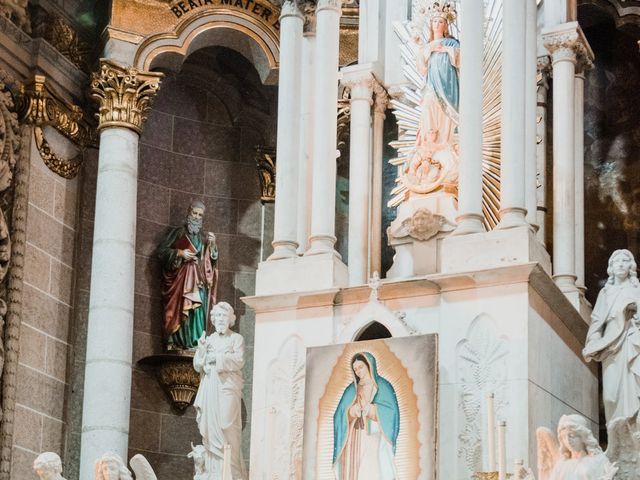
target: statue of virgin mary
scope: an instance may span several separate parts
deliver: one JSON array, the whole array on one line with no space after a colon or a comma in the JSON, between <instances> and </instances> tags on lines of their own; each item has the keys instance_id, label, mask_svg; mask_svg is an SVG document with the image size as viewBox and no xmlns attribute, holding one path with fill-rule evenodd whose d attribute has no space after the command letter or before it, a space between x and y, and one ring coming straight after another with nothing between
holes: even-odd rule
<instances>
[{"instance_id":1,"label":"statue of virgin mary","mask_svg":"<svg viewBox=\"0 0 640 480\"><path fill-rule=\"evenodd\" d=\"M396 480L396 471L394 461L397 440L400 428L400 419L398 403L395 391L390 382L378 375L375 357L370 352L355 354L351 361L351 372L354 380L344 391L334 414L334 435L333 466L336 480Z\"/></svg>"}]
</instances>

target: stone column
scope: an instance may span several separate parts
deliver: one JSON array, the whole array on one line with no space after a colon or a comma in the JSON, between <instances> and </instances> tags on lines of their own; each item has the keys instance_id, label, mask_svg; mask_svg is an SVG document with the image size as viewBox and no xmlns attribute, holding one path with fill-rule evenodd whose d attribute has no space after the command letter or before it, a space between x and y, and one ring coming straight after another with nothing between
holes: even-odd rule
<instances>
[{"instance_id":1,"label":"stone column","mask_svg":"<svg viewBox=\"0 0 640 480\"><path fill-rule=\"evenodd\" d=\"M372 134L373 138L372 145L372 175L371 198L371 234L370 249L371 253L369 278L375 272L381 272L382 228L382 209L383 199L382 184L383 170L384 126L385 114L389 99L387 92L381 84L377 83L374 86L375 98Z\"/></svg>"},{"instance_id":2,"label":"stone column","mask_svg":"<svg viewBox=\"0 0 640 480\"><path fill-rule=\"evenodd\" d=\"M503 12L502 116L501 149L502 153L501 176L501 196L500 221L497 228L504 229L526 225L525 188L525 104L524 96L526 63L525 58L526 22L526 1L504 1Z\"/></svg>"},{"instance_id":3,"label":"stone column","mask_svg":"<svg viewBox=\"0 0 640 480\"><path fill-rule=\"evenodd\" d=\"M543 246L546 244L546 219L547 215L546 196L547 144L547 99L549 87L548 80L549 75L550 61L548 56L545 55L538 58L537 65L537 108L536 112L537 126L537 135L536 158L538 177L537 196L537 224L539 228L536 236Z\"/></svg>"},{"instance_id":4,"label":"stone column","mask_svg":"<svg viewBox=\"0 0 640 480\"><path fill-rule=\"evenodd\" d=\"M298 173L300 148L301 56L303 33L303 17L294 0L287 0L282 7L280 19L280 58L278 112L276 195L274 225L274 239L272 243L274 251L268 260L296 257L297 241Z\"/></svg>"},{"instance_id":5,"label":"stone column","mask_svg":"<svg viewBox=\"0 0 640 480\"><path fill-rule=\"evenodd\" d=\"M312 194L311 246L305 255L330 254L340 257L334 248L335 242L335 198L336 176L337 140L338 55L339 51L339 31L342 0L318 0L316 12L316 70L314 96L314 120L315 136L313 154L313 174L314 186Z\"/></svg>"},{"instance_id":6,"label":"stone column","mask_svg":"<svg viewBox=\"0 0 640 480\"><path fill-rule=\"evenodd\" d=\"M343 83L350 90L351 120L350 126L349 203L348 263L349 285L361 285L366 283L368 279L370 198L371 192L371 111L374 80L371 70L371 65L356 65L343 69Z\"/></svg>"},{"instance_id":7,"label":"stone column","mask_svg":"<svg viewBox=\"0 0 640 480\"><path fill-rule=\"evenodd\" d=\"M576 282L578 289L584 292L586 290L585 281L585 226L584 203L584 93L585 71L591 68L593 59L583 55L579 60L576 74L574 82L575 96L575 138L574 148L575 160L575 242Z\"/></svg>"},{"instance_id":8,"label":"stone column","mask_svg":"<svg viewBox=\"0 0 640 480\"><path fill-rule=\"evenodd\" d=\"M80 478L93 478L94 461L107 451L112 450L127 459L130 405L135 277L134 271L135 259L138 141L145 115L159 86L162 74L139 72L132 68L124 68L108 60L102 60L100 72L93 75L91 81L91 94L99 102L99 120L100 142L92 262L83 409Z\"/></svg>"},{"instance_id":9,"label":"stone column","mask_svg":"<svg viewBox=\"0 0 640 480\"><path fill-rule=\"evenodd\" d=\"M585 54L588 48L588 44L577 22L571 22L543 31L543 43L552 56L553 72L553 154L554 158L553 183L553 263L554 279L561 290L566 293L576 292L576 258L575 212L576 205L575 168L575 74L577 59Z\"/></svg>"},{"instance_id":10,"label":"stone column","mask_svg":"<svg viewBox=\"0 0 640 480\"><path fill-rule=\"evenodd\" d=\"M468 234L484 231L482 211L482 153L483 135L482 128L483 72L482 65L484 37L483 7L483 2L475 0L462 0L462 12L460 28L464 36L461 42L460 101L460 123L459 127L460 147L460 157L458 199L458 215L456 219L458 226L453 234Z\"/></svg>"},{"instance_id":11,"label":"stone column","mask_svg":"<svg viewBox=\"0 0 640 480\"><path fill-rule=\"evenodd\" d=\"M307 251L310 232L312 190L313 184L312 177L314 133L313 96L315 81L315 48L316 42L315 19L315 2L304 2L304 9L305 18L302 43L301 62L301 83L304 87L301 91L300 138L300 146L298 179L298 209L297 230L298 254L302 255Z\"/></svg>"},{"instance_id":12,"label":"stone column","mask_svg":"<svg viewBox=\"0 0 640 480\"><path fill-rule=\"evenodd\" d=\"M525 83L524 87L525 115L525 191L526 221L535 233L539 228L537 216L537 176L538 172L536 159L537 147L536 113L537 107L537 4L536 0L526 0L526 34L525 57Z\"/></svg>"}]
</instances>

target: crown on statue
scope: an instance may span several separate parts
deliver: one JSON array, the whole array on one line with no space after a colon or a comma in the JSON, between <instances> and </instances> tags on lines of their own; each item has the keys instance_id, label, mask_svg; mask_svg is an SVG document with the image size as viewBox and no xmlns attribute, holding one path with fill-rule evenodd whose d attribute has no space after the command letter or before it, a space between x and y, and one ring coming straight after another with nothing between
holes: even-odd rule
<instances>
[{"instance_id":1,"label":"crown on statue","mask_svg":"<svg viewBox=\"0 0 640 480\"><path fill-rule=\"evenodd\" d=\"M437 2L437 1L430 4L427 8L426 13L429 20L438 17L444 18L448 23L452 23L456 20L457 14L456 10L450 2Z\"/></svg>"}]
</instances>

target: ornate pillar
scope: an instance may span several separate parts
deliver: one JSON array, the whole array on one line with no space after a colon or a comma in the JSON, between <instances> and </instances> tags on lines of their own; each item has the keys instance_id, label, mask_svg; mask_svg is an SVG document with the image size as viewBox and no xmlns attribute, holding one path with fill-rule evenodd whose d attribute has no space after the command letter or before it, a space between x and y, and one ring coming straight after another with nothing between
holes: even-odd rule
<instances>
[{"instance_id":1,"label":"ornate pillar","mask_svg":"<svg viewBox=\"0 0 640 480\"><path fill-rule=\"evenodd\" d=\"M524 138L525 144L525 191L526 221L536 233L539 228L537 216L537 177L538 171L536 157L537 138L536 121L537 91L536 92L537 75L537 0L526 0L526 21L525 70L524 98L525 104L525 134Z\"/></svg>"},{"instance_id":2,"label":"ornate pillar","mask_svg":"<svg viewBox=\"0 0 640 480\"><path fill-rule=\"evenodd\" d=\"M371 65L357 65L343 69L343 82L350 90L351 119L350 128L350 149L349 210L348 261L349 285L361 285L366 283L368 279L369 242L370 228L369 216L370 212L371 160L371 112L373 88L375 80L371 72Z\"/></svg>"},{"instance_id":3,"label":"ornate pillar","mask_svg":"<svg viewBox=\"0 0 640 480\"><path fill-rule=\"evenodd\" d=\"M526 212L525 201L525 105L524 97L525 79L526 1L506 1L503 7L503 53L502 76L502 122L501 145L502 156L501 173L501 200L499 228L503 229L517 227L526 225L525 216Z\"/></svg>"},{"instance_id":4,"label":"ornate pillar","mask_svg":"<svg viewBox=\"0 0 640 480\"><path fill-rule=\"evenodd\" d=\"M546 244L546 221L547 211L546 200L547 140L547 99L549 87L548 81L550 66L550 61L548 56L545 55L537 58L537 107L536 112L537 126L536 124L537 132L536 158L538 178L538 183L536 192L537 202L537 224L539 228L536 236L543 246Z\"/></svg>"},{"instance_id":5,"label":"ornate pillar","mask_svg":"<svg viewBox=\"0 0 640 480\"><path fill-rule=\"evenodd\" d=\"M310 248L305 255L330 254L340 257L334 248L335 242L335 198L336 176L337 134L337 117L339 33L342 0L318 0L316 12L316 70L314 96L314 120L315 136L313 154L313 174L314 186L312 194L312 212Z\"/></svg>"},{"instance_id":6,"label":"ornate pillar","mask_svg":"<svg viewBox=\"0 0 640 480\"><path fill-rule=\"evenodd\" d=\"M297 230L298 254L302 256L307 250L310 231L312 190L313 185L312 178L314 134L313 96L315 81L315 53L316 37L315 14L315 3L308 1L304 3L305 22L304 22L301 57L301 84L304 85L304 90L300 92L301 96L300 133L300 146L298 179L298 211Z\"/></svg>"},{"instance_id":7,"label":"ornate pillar","mask_svg":"<svg viewBox=\"0 0 640 480\"><path fill-rule=\"evenodd\" d=\"M460 100L460 161L459 174L457 227L453 234L470 234L484 231L482 211L482 145L483 141L482 124L483 76L482 65L484 38L484 22L477 20L483 18L483 3L476 0L462 0L461 28L464 38L461 43Z\"/></svg>"},{"instance_id":8,"label":"ornate pillar","mask_svg":"<svg viewBox=\"0 0 640 480\"><path fill-rule=\"evenodd\" d=\"M102 60L99 73L93 74L91 81L91 94L99 103L99 121L100 143L94 230L83 409L80 478L92 478L95 459L111 449L126 459L128 443L135 278L134 272L135 256L138 142L145 116L158 89L162 73L139 72L133 68L120 66L108 60Z\"/></svg>"},{"instance_id":9,"label":"ornate pillar","mask_svg":"<svg viewBox=\"0 0 640 480\"><path fill-rule=\"evenodd\" d=\"M576 65L579 57L592 57L588 44L577 22L571 22L543 31L543 43L552 56L553 72L553 158L554 162L553 177L553 263L554 279L559 288L566 293L576 292L576 257L575 248L576 244L575 223L576 202L575 173L575 77Z\"/></svg>"},{"instance_id":10,"label":"ornate pillar","mask_svg":"<svg viewBox=\"0 0 640 480\"><path fill-rule=\"evenodd\" d=\"M280 19L280 63L278 109L277 158L276 193L273 246L275 250L268 260L297 257L297 235L298 157L300 152L301 56L303 33L303 17L295 1L287 0L282 7Z\"/></svg>"},{"instance_id":11,"label":"ornate pillar","mask_svg":"<svg viewBox=\"0 0 640 480\"><path fill-rule=\"evenodd\" d=\"M585 227L584 204L584 93L585 71L591 68L593 60L587 56L583 56L578 62L576 74L574 81L575 97L575 135L574 139L575 171L575 240L576 282L578 289L584 292L586 290L585 281Z\"/></svg>"},{"instance_id":12,"label":"ornate pillar","mask_svg":"<svg viewBox=\"0 0 640 480\"><path fill-rule=\"evenodd\" d=\"M385 114L389 100L389 96L383 86L376 82L374 86L375 95L372 134L372 174L371 197L371 213L370 270L368 277L372 276L374 272L381 272L382 228L382 204L383 206L382 192L384 133L384 126Z\"/></svg>"}]
</instances>

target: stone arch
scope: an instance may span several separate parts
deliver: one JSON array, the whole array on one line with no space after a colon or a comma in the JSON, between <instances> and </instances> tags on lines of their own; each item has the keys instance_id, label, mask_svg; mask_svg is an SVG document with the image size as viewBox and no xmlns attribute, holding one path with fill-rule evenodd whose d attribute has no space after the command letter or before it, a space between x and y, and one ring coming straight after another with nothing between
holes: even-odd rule
<instances>
[{"instance_id":1,"label":"stone arch","mask_svg":"<svg viewBox=\"0 0 640 480\"><path fill-rule=\"evenodd\" d=\"M213 10L194 15L187 19L173 32L156 34L149 37L140 44L134 58L134 67L144 71L163 69L178 71L186 57L195 51L208 46L221 46L235 50L253 63L264 84L276 84L279 61L279 39L273 31L241 11L225 10Z\"/></svg>"},{"instance_id":2,"label":"stone arch","mask_svg":"<svg viewBox=\"0 0 640 480\"><path fill-rule=\"evenodd\" d=\"M402 337L411 335L416 333L408 325L401 314L396 314L377 301L370 301L356 316L348 320L337 337L337 343L347 343L357 341L361 334L374 323L378 323L391 333L391 337Z\"/></svg>"}]
</instances>

